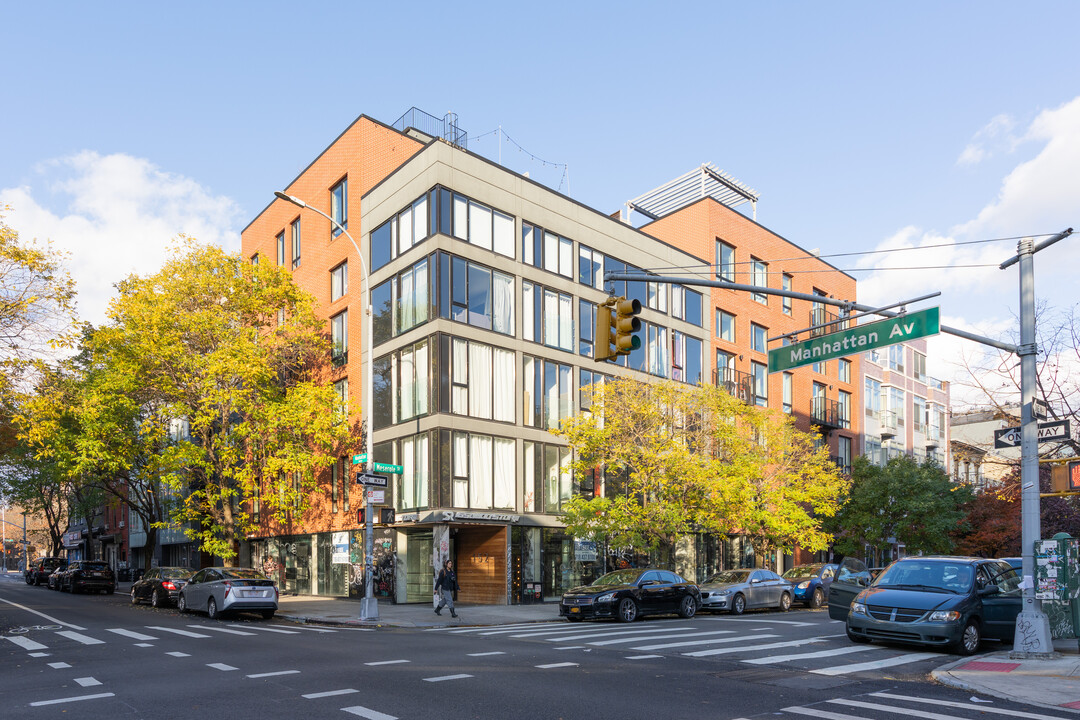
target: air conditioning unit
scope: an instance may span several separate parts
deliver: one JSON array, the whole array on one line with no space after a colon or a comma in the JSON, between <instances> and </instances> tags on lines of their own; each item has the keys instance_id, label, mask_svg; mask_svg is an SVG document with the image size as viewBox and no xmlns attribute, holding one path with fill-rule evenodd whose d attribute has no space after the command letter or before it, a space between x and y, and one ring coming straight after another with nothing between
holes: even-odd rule
<instances>
[{"instance_id":1,"label":"air conditioning unit","mask_svg":"<svg viewBox=\"0 0 1080 720\"><path fill-rule=\"evenodd\" d=\"M123 528L125 526L125 522L121 520L121 521L118 522L118 526L119 528Z\"/></svg>"}]
</instances>

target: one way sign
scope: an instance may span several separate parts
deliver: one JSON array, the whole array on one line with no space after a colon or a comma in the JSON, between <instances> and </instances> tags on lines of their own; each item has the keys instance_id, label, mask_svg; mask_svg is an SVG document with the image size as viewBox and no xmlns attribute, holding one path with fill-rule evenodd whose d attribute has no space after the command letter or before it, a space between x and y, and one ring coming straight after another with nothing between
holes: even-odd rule
<instances>
[{"instance_id":1,"label":"one way sign","mask_svg":"<svg viewBox=\"0 0 1080 720\"><path fill-rule=\"evenodd\" d=\"M1049 422L1038 423L1038 443L1071 439L1070 426L1068 419ZM1011 427L994 431L995 449L1002 449L1015 448L1021 446L1021 427Z\"/></svg>"}]
</instances>

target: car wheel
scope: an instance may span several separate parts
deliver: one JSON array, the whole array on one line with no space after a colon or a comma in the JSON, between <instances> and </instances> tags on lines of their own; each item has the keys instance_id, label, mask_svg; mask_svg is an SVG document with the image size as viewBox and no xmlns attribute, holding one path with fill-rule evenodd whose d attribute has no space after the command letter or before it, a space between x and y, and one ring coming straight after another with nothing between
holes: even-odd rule
<instances>
[{"instance_id":1,"label":"car wheel","mask_svg":"<svg viewBox=\"0 0 1080 720\"><path fill-rule=\"evenodd\" d=\"M160 608L162 604L160 596L160 590L155 588L152 593L151 599L151 603L152 607L156 608Z\"/></svg>"},{"instance_id":2,"label":"car wheel","mask_svg":"<svg viewBox=\"0 0 1080 720\"><path fill-rule=\"evenodd\" d=\"M730 613L734 615L741 615L745 610L745 600L744 596L740 594L736 594L732 601Z\"/></svg>"},{"instance_id":3,"label":"car wheel","mask_svg":"<svg viewBox=\"0 0 1080 720\"><path fill-rule=\"evenodd\" d=\"M107 594L114 594L116 589L115 586L111 586L106 590Z\"/></svg>"},{"instance_id":4,"label":"car wheel","mask_svg":"<svg viewBox=\"0 0 1080 720\"><path fill-rule=\"evenodd\" d=\"M275 610L265 610L261 612L262 619L266 620L271 620L275 614Z\"/></svg>"},{"instance_id":5,"label":"car wheel","mask_svg":"<svg viewBox=\"0 0 1080 720\"><path fill-rule=\"evenodd\" d=\"M686 619L692 618L696 614L697 608L697 604L693 597L688 595L683 598L679 608L679 616Z\"/></svg>"},{"instance_id":6,"label":"car wheel","mask_svg":"<svg viewBox=\"0 0 1080 720\"><path fill-rule=\"evenodd\" d=\"M870 639L864 636L861 636L853 633L850 628L846 627L846 633L848 638L851 642L863 644L870 642Z\"/></svg>"},{"instance_id":7,"label":"car wheel","mask_svg":"<svg viewBox=\"0 0 1080 720\"><path fill-rule=\"evenodd\" d=\"M781 596L779 604L779 610L782 612L787 612L790 608L792 603L791 596L789 593L784 592Z\"/></svg>"},{"instance_id":8,"label":"car wheel","mask_svg":"<svg viewBox=\"0 0 1080 720\"><path fill-rule=\"evenodd\" d=\"M180 593L177 603L177 608L180 613L186 613L188 612L186 599L183 593Z\"/></svg>"},{"instance_id":9,"label":"car wheel","mask_svg":"<svg viewBox=\"0 0 1080 720\"><path fill-rule=\"evenodd\" d=\"M136 593L136 589L132 587L130 594L130 600L132 605L138 604L138 599Z\"/></svg>"},{"instance_id":10,"label":"car wheel","mask_svg":"<svg viewBox=\"0 0 1080 720\"><path fill-rule=\"evenodd\" d=\"M581 622L583 618L582 618L578 616L567 616L566 618L568 622L574 623Z\"/></svg>"},{"instance_id":11,"label":"car wheel","mask_svg":"<svg viewBox=\"0 0 1080 720\"><path fill-rule=\"evenodd\" d=\"M33 583L33 585L38 586L40 586L40 579L41 578L36 575L35 575Z\"/></svg>"},{"instance_id":12,"label":"car wheel","mask_svg":"<svg viewBox=\"0 0 1080 720\"><path fill-rule=\"evenodd\" d=\"M216 601L213 597L210 597L207 604L207 614L210 619L218 619L218 609Z\"/></svg>"},{"instance_id":13,"label":"car wheel","mask_svg":"<svg viewBox=\"0 0 1080 720\"><path fill-rule=\"evenodd\" d=\"M968 621L960 637L954 644L952 650L957 654L968 656L977 652L981 641L981 633L977 620L972 619Z\"/></svg>"},{"instance_id":14,"label":"car wheel","mask_svg":"<svg viewBox=\"0 0 1080 720\"><path fill-rule=\"evenodd\" d=\"M810 600L809 606L814 609L820 608L824 602L824 595L823 591L820 587L815 589Z\"/></svg>"},{"instance_id":15,"label":"car wheel","mask_svg":"<svg viewBox=\"0 0 1080 720\"><path fill-rule=\"evenodd\" d=\"M33 583L31 576L31 575L27 574L24 579L25 579L25 583L28 585L32 585Z\"/></svg>"},{"instance_id":16,"label":"car wheel","mask_svg":"<svg viewBox=\"0 0 1080 720\"><path fill-rule=\"evenodd\" d=\"M625 623L630 623L636 620L638 615L638 607L635 601L631 598L626 597L622 599L618 606L618 620Z\"/></svg>"}]
</instances>

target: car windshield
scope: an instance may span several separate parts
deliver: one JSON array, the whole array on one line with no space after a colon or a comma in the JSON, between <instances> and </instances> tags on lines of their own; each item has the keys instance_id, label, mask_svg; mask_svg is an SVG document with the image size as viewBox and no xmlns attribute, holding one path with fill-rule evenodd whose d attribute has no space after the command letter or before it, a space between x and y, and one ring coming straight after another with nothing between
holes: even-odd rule
<instances>
[{"instance_id":1,"label":"car windshield","mask_svg":"<svg viewBox=\"0 0 1080 720\"><path fill-rule=\"evenodd\" d=\"M875 587L893 587L909 589L962 593L970 590L974 576L972 565L943 561L904 561L894 563L879 575L874 584Z\"/></svg>"},{"instance_id":2,"label":"car windshield","mask_svg":"<svg viewBox=\"0 0 1080 720\"><path fill-rule=\"evenodd\" d=\"M82 568L88 570L100 571L109 569L108 565L103 562L83 562L81 565Z\"/></svg>"},{"instance_id":3,"label":"car windshield","mask_svg":"<svg viewBox=\"0 0 1080 720\"><path fill-rule=\"evenodd\" d=\"M625 569L611 572L604 575L596 579L592 584L597 586L610 585L618 585L633 584L643 572L637 569Z\"/></svg>"},{"instance_id":4,"label":"car windshield","mask_svg":"<svg viewBox=\"0 0 1080 720\"><path fill-rule=\"evenodd\" d=\"M816 564L814 565L805 565L792 568L784 573L781 577L788 579L817 576L823 568L825 564Z\"/></svg>"},{"instance_id":5,"label":"car windshield","mask_svg":"<svg viewBox=\"0 0 1080 720\"><path fill-rule=\"evenodd\" d=\"M709 578L705 584L733 584L746 582L750 572L749 570L731 570L718 573Z\"/></svg>"},{"instance_id":6,"label":"car windshield","mask_svg":"<svg viewBox=\"0 0 1080 720\"><path fill-rule=\"evenodd\" d=\"M179 579L185 579L191 577L195 571L189 568L177 567L160 568L160 576L165 577Z\"/></svg>"},{"instance_id":7,"label":"car windshield","mask_svg":"<svg viewBox=\"0 0 1080 720\"><path fill-rule=\"evenodd\" d=\"M222 568L221 570L223 575L228 578L249 579L255 579L259 580L266 579L265 575L259 571L247 568Z\"/></svg>"}]
</instances>

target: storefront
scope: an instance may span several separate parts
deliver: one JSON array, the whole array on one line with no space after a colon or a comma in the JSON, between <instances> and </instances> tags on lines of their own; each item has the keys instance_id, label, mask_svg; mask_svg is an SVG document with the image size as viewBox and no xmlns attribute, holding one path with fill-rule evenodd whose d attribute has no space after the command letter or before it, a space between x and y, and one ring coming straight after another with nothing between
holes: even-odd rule
<instances>
[{"instance_id":1,"label":"storefront","mask_svg":"<svg viewBox=\"0 0 1080 720\"><path fill-rule=\"evenodd\" d=\"M358 598L364 596L364 530L350 530L333 532L275 537L249 541L250 565L261 570L276 583L283 594ZM375 555L374 592L376 597L393 598L395 585L394 534L391 529L380 526L375 529Z\"/></svg>"}]
</instances>

